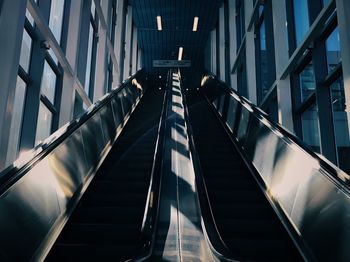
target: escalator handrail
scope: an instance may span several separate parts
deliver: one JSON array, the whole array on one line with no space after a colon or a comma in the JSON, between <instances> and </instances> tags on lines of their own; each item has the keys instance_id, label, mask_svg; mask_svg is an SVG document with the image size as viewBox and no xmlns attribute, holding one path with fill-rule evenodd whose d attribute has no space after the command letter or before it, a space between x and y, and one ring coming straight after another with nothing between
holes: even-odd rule
<instances>
[{"instance_id":1,"label":"escalator handrail","mask_svg":"<svg viewBox=\"0 0 350 262\"><path fill-rule=\"evenodd\" d=\"M107 94L88 108L86 112L82 114L79 118L75 119L61 127L42 142L26 153L27 155L23 161L21 157L12 164L0 172L0 195L1 195L36 165L42 159L56 148L80 127L98 112L102 107L108 103L135 79L144 71L142 69L127 79L116 89Z\"/></svg>"},{"instance_id":2,"label":"escalator handrail","mask_svg":"<svg viewBox=\"0 0 350 262\"><path fill-rule=\"evenodd\" d=\"M210 204L208 191L206 185L201 166L201 163L195 143L193 130L190 119L186 97L184 94L183 98L184 110L185 123L186 122L188 132L189 140L190 151L192 156L192 161L196 176L195 177L197 190L198 190L199 203L201 216L204 229L203 232L206 237L208 243L213 253L221 261L237 261L232 259L234 256L228 248L222 239L217 227L212 210L211 204ZM208 235L208 230L210 227L210 231L216 235ZM181 88L183 92L182 83ZM202 211L206 210L206 212Z\"/></svg>"},{"instance_id":3,"label":"escalator handrail","mask_svg":"<svg viewBox=\"0 0 350 262\"><path fill-rule=\"evenodd\" d=\"M237 91L231 88L225 83L212 74L207 74L207 77L217 81L219 86L227 93L239 103L243 106L247 108L256 118L264 120L263 122L265 126L271 130L272 132L280 134L281 138L288 144L292 144L298 147L317 161L320 166L327 174L330 179L344 189L346 189L350 194L350 175L349 175L322 156L316 153L307 145L301 140L289 131L279 124L275 122L270 120L268 114L263 111L246 98L240 95L239 95Z\"/></svg>"},{"instance_id":4,"label":"escalator handrail","mask_svg":"<svg viewBox=\"0 0 350 262\"><path fill-rule=\"evenodd\" d=\"M135 255L131 258L125 261L145 261L149 259L152 255L156 237L156 230L159 214L159 210L162 178L161 177L161 168L163 164L163 159L162 154L164 150L165 130L166 121L167 115L168 93L168 88L166 87L164 95L163 100L161 115L158 126L157 135L157 139L153 159L150 182L146 203L142 225L141 232L141 252ZM146 232L151 231L151 236Z\"/></svg>"}]
</instances>

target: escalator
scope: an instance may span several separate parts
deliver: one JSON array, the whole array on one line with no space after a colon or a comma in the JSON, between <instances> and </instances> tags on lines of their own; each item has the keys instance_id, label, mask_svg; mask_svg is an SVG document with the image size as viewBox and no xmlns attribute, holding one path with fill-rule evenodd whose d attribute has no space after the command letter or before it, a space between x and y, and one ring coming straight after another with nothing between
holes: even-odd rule
<instances>
[{"instance_id":1,"label":"escalator","mask_svg":"<svg viewBox=\"0 0 350 262\"><path fill-rule=\"evenodd\" d=\"M234 259L241 261L299 261L303 260L273 209L264 195L225 131L207 102L200 93L196 92L187 96L189 116L193 132L194 141L207 191L215 223L219 234Z\"/></svg>"},{"instance_id":2,"label":"escalator","mask_svg":"<svg viewBox=\"0 0 350 262\"><path fill-rule=\"evenodd\" d=\"M46 259L48 261L104 261L108 260L121 261L134 257L141 248L140 244L141 232L149 186L157 138L159 120L161 115L164 92L155 89L149 88L134 111L115 144L112 148L65 226Z\"/></svg>"}]
</instances>

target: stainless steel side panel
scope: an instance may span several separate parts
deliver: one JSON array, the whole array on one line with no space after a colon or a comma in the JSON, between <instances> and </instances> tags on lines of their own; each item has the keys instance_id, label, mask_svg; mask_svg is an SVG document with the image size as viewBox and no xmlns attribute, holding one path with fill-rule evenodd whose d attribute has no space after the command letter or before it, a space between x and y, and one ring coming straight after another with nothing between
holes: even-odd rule
<instances>
[{"instance_id":1,"label":"stainless steel side panel","mask_svg":"<svg viewBox=\"0 0 350 262\"><path fill-rule=\"evenodd\" d=\"M87 162L90 167L90 170L96 167L99 157L103 149L104 145L103 136L100 118L100 114L96 112L96 115L91 118L85 125L81 127L84 149L86 157Z\"/></svg>"},{"instance_id":2,"label":"stainless steel side panel","mask_svg":"<svg viewBox=\"0 0 350 262\"><path fill-rule=\"evenodd\" d=\"M47 233L61 212L60 206L57 193L57 188L61 188L51 168L48 158L46 158L37 165L25 176L21 179L6 192L0 198L0 254L1 261L28 261L33 254L33 250L36 250Z\"/></svg>"},{"instance_id":3,"label":"stainless steel side panel","mask_svg":"<svg viewBox=\"0 0 350 262\"><path fill-rule=\"evenodd\" d=\"M262 116L258 117L252 113L250 105L242 106L238 130L237 139L247 158L253 165L266 186L266 195L278 206L277 210L287 217L302 241L313 254L318 261L350 261L350 250L348 244L350 240L350 208L349 189L344 187L322 168L319 162L294 142L288 140ZM225 122L232 123L236 116L231 112Z\"/></svg>"},{"instance_id":4,"label":"stainless steel side panel","mask_svg":"<svg viewBox=\"0 0 350 262\"><path fill-rule=\"evenodd\" d=\"M111 106L111 104L110 103L100 110L100 113L102 128L105 139L105 143L110 143L114 140L116 127L115 121L113 116L113 112Z\"/></svg>"},{"instance_id":5,"label":"stainless steel side panel","mask_svg":"<svg viewBox=\"0 0 350 262\"><path fill-rule=\"evenodd\" d=\"M230 128L231 132L233 132L235 120L236 120L236 112L238 103L234 98L230 97L229 98L229 103L226 122L227 126Z\"/></svg>"}]
</instances>

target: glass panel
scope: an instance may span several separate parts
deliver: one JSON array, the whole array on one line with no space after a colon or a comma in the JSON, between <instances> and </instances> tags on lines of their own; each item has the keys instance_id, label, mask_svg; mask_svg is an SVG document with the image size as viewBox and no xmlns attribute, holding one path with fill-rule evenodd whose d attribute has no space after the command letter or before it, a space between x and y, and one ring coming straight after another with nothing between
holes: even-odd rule
<instances>
[{"instance_id":1,"label":"glass panel","mask_svg":"<svg viewBox=\"0 0 350 262\"><path fill-rule=\"evenodd\" d=\"M300 74L299 77L301 93L301 100L302 102L306 99L315 91L316 85L314 71L312 63L309 63Z\"/></svg>"},{"instance_id":2,"label":"glass panel","mask_svg":"<svg viewBox=\"0 0 350 262\"><path fill-rule=\"evenodd\" d=\"M62 24L63 19L64 3L66 1L60 0L51 0L51 8L50 13L49 26L58 43L60 43L61 38Z\"/></svg>"},{"instance_id":3,"label":"glass panel","mask_svg":"<svg viewBox=\"0 0 350 262\"><path fill-rule=\"evenodd\" d=\"M302 125L303 141L310 145L314 151L319 152L320 152L320 145L319 126L319 122L318 113L316 105L316 103L314 103L301 115Z\"/></svg>"},{"instance_id":4,"label":"glass panel","mask_svg":"<svg viewBox=\"0 0 350 262\"><path fill-rule=\"evenodd\" d=\"M295 26L296 42L297 46L301 43L305 36L309 28L309 22L308 7L307 2L309 1L303 0L293 0L294 8L294 18Z\"/></svg>"},{"instance_id":5,"label":"glass panel","mask_svg":"<svg viewBox=\"0 0 350 262\"><path fill-rule=\"evenodd\" d=\"M340 45L339 32L338 27L337 27L326 40L327 58L328 70L329 72L340 62L341 58L340 49Z\"/></svg>"},{"instance_id":6,"label":"glass panel","mask_svg":"<svg viewBox=\"0 0 350 262\"><path fill-rule=\"evenodd\" d=\"M75 93L74 110L74 119L77 118L82 115L85 111L83 107L83 101L79 94L76 91Z\"/></svg>"},{"instance_id":7,"label":"glass panel","mask_svg":"<svg viewBox=\"0 0 350 262\"><path fill-rule=\"evenodd\" d=\"M22 68L28 73L30 63L31 51L32 43L32 39L29 35L27 31L24 29L23 33L23 37L22 41L20 58L20 62L19 62Z\"/></svg>"},{"instance_id":8,"label":"glass panel","mask_svg":"<svg viewBox=\"0 0 350 262\"><path fill-rule=\"evenodd\" d=\"M94 19L95 19L95 8L96 10L94 0L92 0L91 5L91 13Z\"/></svg>"},{"instance_id":9,"label":"glass panel","mask_svg":"<svg viewBox=\"0 0 350 262\"><path fill-rule=\"evenodd\" d=\"M44 104L44 103L40 101L38 117L37 123L36 136L35 141L35 145L37 145L47 138L51 134L52 114L49 110Z\"/></svg>"},{"instance_id":10,"label":"glass panel","mask_svg":"<svg viewBox=\"0 0 350 262\"><path fill-rule=\"evenodd\" d=\"M33 27L34 25L34 18L33 18L28 10L26 10L26 16L29 22Z\"/></svg>"},{"instance_id":11,"label":"glass panel","mask_svg":"<svg viewBox=\"0 0 350 262\"><path fill-rule=\"evenodd\" d=\"M268 72L267 57L266 38L265 24L265 20L264 20L261 25L260 28L260 66L261 82L262 94L262 98L265 96L269 88L268 83Z\"/></svg>"},{"instance_id":12,"label":"glass panel","mask_svg":"<svg viewBox=\"0 0 350 262\"><path fill-rule=\"evenodd\" d=\"M85 84L84 88L86 93L89 95L90 83L91 66L92 58L92 53L93 37L94 31L92 26L90 22L89 38L87 56L87 64L85 78Z\"/></svg>"},{"instance_id":13,"label":"glass panel","mask_svg":"<svg viewBox=\"0 0 350 262\"><path fill-rule=\"evenodd\" d=\"M49 64L45 61L44 69L42 78L41 87L41 93L47 97L50 101L53 105L54 103L55 93L56 81L57 77L56 75Z\"/></svg>"},{"instance_id":14,"label":"glass panel","mask_svg":"<svg viewBox=\"0 0 350 262\"><path fill-rule=\"evenodd\" d=\"M333 115L334 123L336 138L336 142L338 157L339 167L346 172L350 174L350 161L349 163L350 155L350 144L349 137L348 118L346 110L346 104L344 90L344 85L343 78L341 77L331 85L331 90L333 111Z\"/></svg>"},{"instance_id":15,"label":"glass panel","mask_svg":"<svg viewBox=\"0 0 350 262\"><path fill-rule=\"evenodd\" d=\"M8 142L8 147L6 161L6 167L10 164L18 157L18 153L22 126L23 112L25 102L26 88L26 83L17 75L17 81L16 86L15 97L13 107L13 112L11 123L11 129L10 136Z\"/></svg>"}]
</instances>

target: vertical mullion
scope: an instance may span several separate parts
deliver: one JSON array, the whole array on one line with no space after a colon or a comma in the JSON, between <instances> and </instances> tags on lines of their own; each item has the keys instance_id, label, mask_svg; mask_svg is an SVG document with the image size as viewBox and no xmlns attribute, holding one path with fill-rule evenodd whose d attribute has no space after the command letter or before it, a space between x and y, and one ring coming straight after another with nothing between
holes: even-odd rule
<instances>
[{"instance_id":1,"label":"vertical mullion","mask_svg":"<svg viewBox=\"0 0 350 262\"><path fill-rule=\"evenodd\" d=\"M337 153L335 140L334 123L333 119L330 88L323 84L324 80L328 73L326 54L326 48L324 42L318 42L312 52L312 56L314 68L316 84L316 97L319 116L319 129L320 135L321 153L332 162L337 165Z\"/></svg>"},{"instance_id":2,"label":"vertical mullion","mask_svg":"<svg viewBox=\"0 0 350 262\"><path fill-rule=\"evenodd\" d=\"M32 46L32 50L31 61L30 65L29 74L31 81L28 83L26 96L25 101L23 120L21 136L20 141L20 151L24 150L28 150L34 147L36 134L38 116L40 101L40 95L41 91L40 89L44 66L46 49L44 50L41 43L43 40L39 38L37 39L33 39ZM41 1L39 4L39 8L41 11L45 20L48 21L50 12L51 1ZM37 28L34 30L38 30Z\"/></svg>"}]
</instances>

